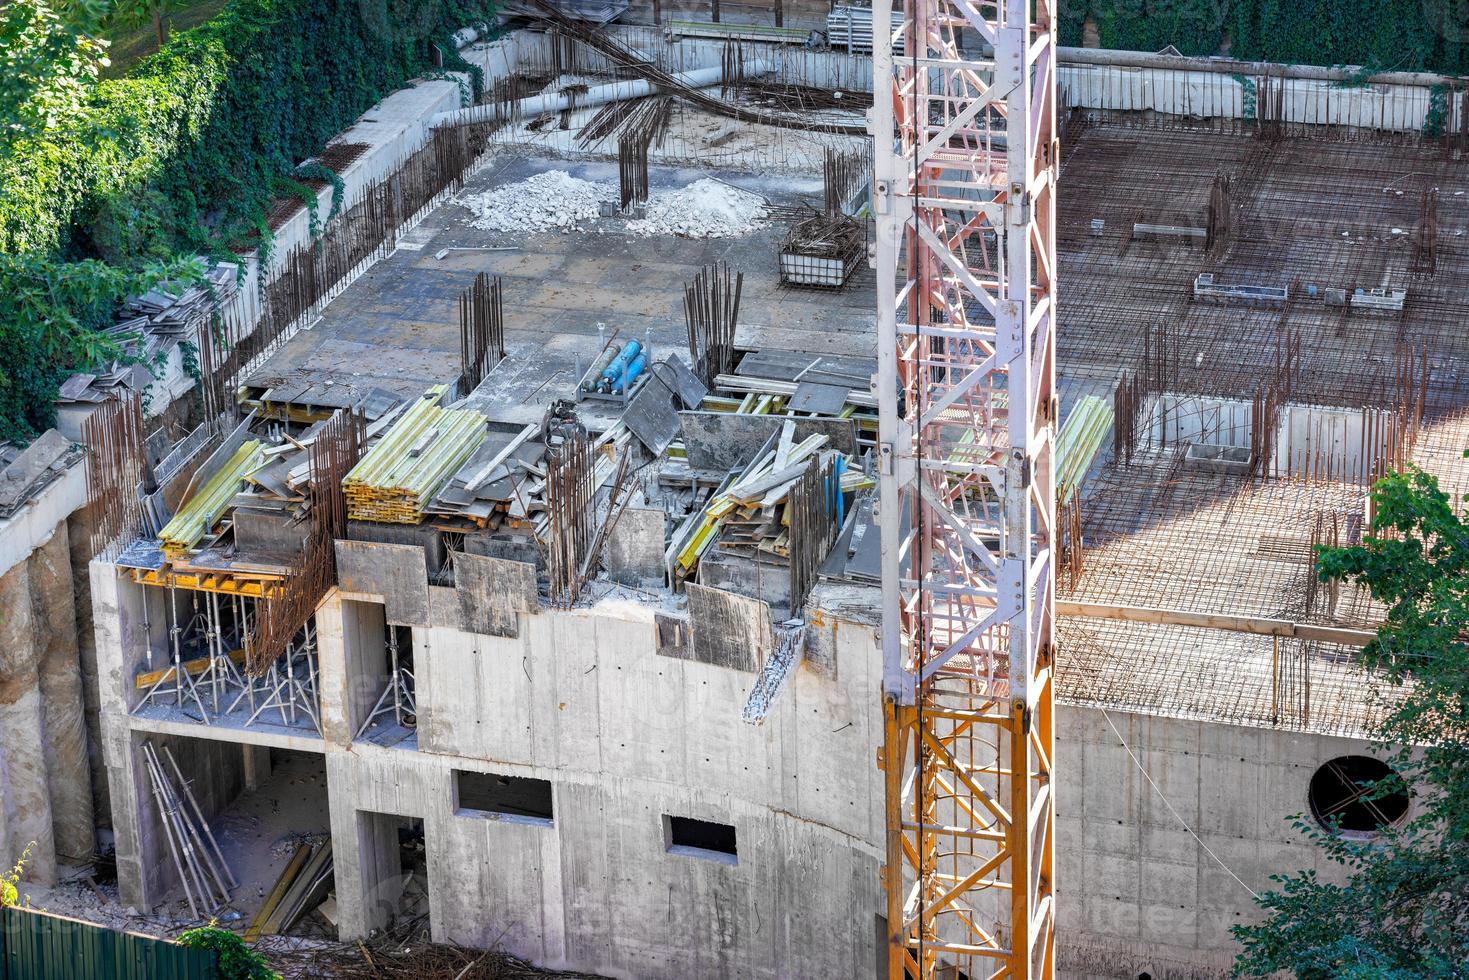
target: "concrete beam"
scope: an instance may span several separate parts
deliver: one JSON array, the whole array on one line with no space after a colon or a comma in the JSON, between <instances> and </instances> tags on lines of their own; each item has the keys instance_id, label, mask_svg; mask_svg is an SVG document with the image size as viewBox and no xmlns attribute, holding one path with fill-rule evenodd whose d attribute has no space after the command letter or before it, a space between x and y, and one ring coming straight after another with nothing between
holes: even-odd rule
<instances>
[{"instance_id":1,"label":"concrete beam","mask_svg":"<svg viewBox=\"0 0 1469 980\"><path fill-rule=\"evenodd\" d=\"M1061 617L1115 620L1173 625L1292 638L1346 645L1362 646L1376 638L1375 631L1297 623L1286 620L1141 607L1057 600L1056 613Z\"/></svg>"}]
</instances>

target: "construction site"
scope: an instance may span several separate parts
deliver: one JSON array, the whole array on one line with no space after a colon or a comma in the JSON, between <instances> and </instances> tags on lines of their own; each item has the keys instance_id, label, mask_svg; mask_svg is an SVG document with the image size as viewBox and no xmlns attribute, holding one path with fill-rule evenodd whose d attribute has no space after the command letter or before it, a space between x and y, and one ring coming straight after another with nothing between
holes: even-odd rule
<instances>
[{"instance_id":1,"label":"construction site","mask_svg":"<svg viewBox=\"0 0 1469 980\"><path fill-rule=\"evenodd\" d=\"M1360 780L1382 767L1369 735L1395 693L1352 660L1385 613L1363 590L1317 579L1314 547L1361 542L1375 479L1413 463L1455 495L1469 492L1469 96L1437 76L1389 72L1345 86L1346 71L1058 46L1050 3L874 2L871 7L665 10L524 0L495 31L462 31L460 54L484 74L484 96L470 106L453 71L392 94L321 151L345 185L345 205L330 222L290 197L270 215L275 251L210 264L209 287L137 296L117 318L154 365L75 375L62 386L55 431L0 452L1 867L29 848L24 878L66 914L164 934L211 920L245 935L285 976L387 976L388 946L498 950L540 969L603 977L1225 978L1272 875L1335 868L1290 822L1301 813L1364 839L1413 815L1412 797L1369 798ZM412 976L464 978L477 960L424 952Z\"/></svg>"}]
</instances>

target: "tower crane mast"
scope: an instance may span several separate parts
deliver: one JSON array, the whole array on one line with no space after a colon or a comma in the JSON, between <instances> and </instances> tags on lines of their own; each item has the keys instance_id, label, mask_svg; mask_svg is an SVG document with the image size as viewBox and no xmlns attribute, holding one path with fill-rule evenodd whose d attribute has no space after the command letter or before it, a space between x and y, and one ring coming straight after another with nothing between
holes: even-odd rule
<instances>
[{"instance_id":1,"label":"tower crane mast","mask_svg":"<svg viewBox=\"0 0 1469 980\"><path fill-rule=\"evenodd\" d=\"M879 761L885 776L887 964L889 980L940 976L1050 978L1055 972L1053 702L1055 369L1056 33L1057 0L874 0L873 199L878 310L879 522L881 527L885 737Z\"/></svg>"}]
</instances>

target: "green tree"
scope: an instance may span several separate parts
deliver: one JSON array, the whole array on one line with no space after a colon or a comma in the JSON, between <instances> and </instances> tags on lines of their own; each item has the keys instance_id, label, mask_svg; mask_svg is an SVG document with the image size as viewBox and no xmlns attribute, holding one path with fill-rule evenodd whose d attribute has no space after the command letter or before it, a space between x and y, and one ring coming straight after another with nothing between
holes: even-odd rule
<instances>
[{"instance_id":1,"label":"green tree","mask_svg":"<svg viewBox=\"0 0 1469 980\"><path fill-rule=\"evenodd\" d=\"M178 936L176 941L181 946L214 950L219 954L219 977L223 980L281 980L280 974L272 970L264 956L250 949L238 934L218 927L211 921L210 925L185 931Z\"/></svg>"},{"instance_id":2,"label":"green tree","mask_svg":"<svg viewBox=\"0 0 1469 980\"><path fill-rule=\"evenodd\" d=\"M91 33L103 11L101 0L84 0L62 9L42 0L10 0L0 6L0 154L20 135L36 135L57 127L78 110L101 69L107 65L106 42Z\"/></svg>"},{"instance_id":3,"label":"green tree","mask_svg":"<svg viewBox=\"0 0 1469 980\"><path fill-rule=\"evenodd\" d=\"M1372 840L1353 839L1317 828L1298 816L1296 821L1347 874L1345 884L1326 883L1312 872L1276 877L1278 887L1258 899L1267 916L1261 924L1234 929L1244 949L1236 964L1237 973L1252 976L1287 970L1303 980L1338 978L1469 977L1469 520L1431 475L1414 469L1384 478L1374 487L1371 531L1360 546L1320 549L1317 566L1322 579L1337 578L1364 585L1388 610L1375 638L1357 654L1359 661L1395 687L1398 697L1377 733L1397 773L1366 789L1377 799L1408 788L1417 800L1417 814L1403 825L1387 828Z\"/></svg>"},{"instance_id":4,"label":"green tree","mask_svg":"<svg viewBox=\"0 0 1469 980\"><path fill-rule=\"evenodd\" d=\"M161 50L167 42L169 34L169 15L176 13L187 5L183 0L117 0L113 7L109 22L125 28L134 28L147 24L153 27L157 48Z\"/></svg>"}]
</instances>

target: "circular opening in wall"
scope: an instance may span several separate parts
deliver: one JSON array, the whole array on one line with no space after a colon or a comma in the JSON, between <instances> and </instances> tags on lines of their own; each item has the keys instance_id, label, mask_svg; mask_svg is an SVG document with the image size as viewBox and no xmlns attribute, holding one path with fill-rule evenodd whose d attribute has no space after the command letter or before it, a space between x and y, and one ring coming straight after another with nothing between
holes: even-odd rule
<instances>
[{"instance_id":1,"label":"circular opening in wall","mask_svg":"<svg viewBox=\"0 0 1469 980\"><path fill-rule=\"evenodd\" d=\"M1401 821L1408 813L1409 799L1406 791L1396 791L1379 797L1376 792L1377 783L1393 774L1393 770L1381 760L1364 756L1344 756L1328 761L1314 773L1309 784L1308 799L1313 816L1325 827L1347 834L1368 835L1374 834Z\"/></svg>"}]
</instances>

